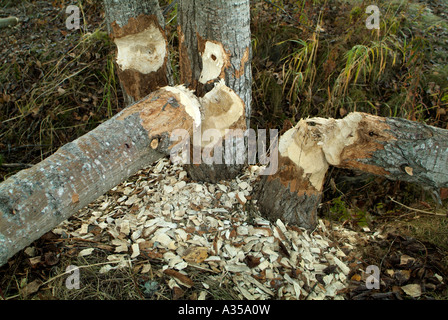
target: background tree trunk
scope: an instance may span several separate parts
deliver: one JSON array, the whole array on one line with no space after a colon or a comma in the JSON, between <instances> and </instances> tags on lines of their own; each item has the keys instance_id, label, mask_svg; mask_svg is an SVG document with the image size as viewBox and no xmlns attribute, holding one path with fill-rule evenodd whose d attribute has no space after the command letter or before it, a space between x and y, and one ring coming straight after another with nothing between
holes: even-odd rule
<instances>
[{"instance_id":1,"label":"background tree trunk","mask_svg":"<svg viewBox=\"0 0 448 320\"><path fill-rule=\"evenodd\" d=\"M16 253L109 190L129 177L137 171L146 167L158 159L169 154L174 143L170 140L171 132L175 129L184 129L191 134L193 129L200 121L199 100L188 90L183 87L166 87L153 93L143 100L127 108L92 131L72 142L65 145L51 156L29 169L21 171L0 184L0 266Z\"/></svg>"},{"instance_id":2,"label":"background tree trunk","mask_svg":"<svg viewBox=\"0 0 448 320\"><path fill-rule=\"evenodd\" d=\"M168 85L173 85L170 63L168 57L168 45L164 29L166 24L157 0L104 0L105 15L108 32L118 47L117 58L117 72L123 92L126 106L141 99L158 88Z\"/></svg>"}]
</instances>

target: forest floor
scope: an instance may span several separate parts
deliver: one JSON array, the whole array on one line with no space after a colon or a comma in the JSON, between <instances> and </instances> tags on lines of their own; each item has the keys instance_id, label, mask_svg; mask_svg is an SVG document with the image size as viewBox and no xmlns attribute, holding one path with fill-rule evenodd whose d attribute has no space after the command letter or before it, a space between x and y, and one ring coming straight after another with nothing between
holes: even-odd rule
<instances>
[{"instance_id":1,"label":"forest floor","mask_svg":"<svg viewBox=\"0 0 448 320\"><path fill-rule=\"evenodd\" d=\"M266 222L250 208L250 174L243 174L238 180L223 182L222 187L205 184L199 186L185 177L181 188L188 191L181 203L190 200L196 207L186 207L185 213L168 217L167 212L182 212L182 208L168 208L170 189L183 170L164 163L165 173L156 164L118 186L87 208L19 253L0 269L0 299L324 299L448 299L448 207L446 190L441 190L443 204L438 207L427 192L416 186L333 168L326 182L319 227L312 233L276 222ZM365 28L367 1L274 1L251 1L253 58L253 127L287 130L302 117L317 116L338 118L354 110L385 116L397 116L448 129L448 1L377 1L381 14L381 32ZM82 9L81 30L66 30L66 1L22 1L0 0L0 17L17 16L20 22L17 26L1 30L0 42L8 45L0 47L0 174L1 180L47 157L62 145L79 137L121 110L122 93L115 75L114 47L105 30L101 1L87 0L77 3ZM81 266L82 290L67 290L64 272L69 265ZM176 8L166 16L174 73L176 77ZM380 289L366 289L366 269L370 264L380 268ZM157 228L165 230L177 243L154 241ZM146 186L161 199L137 197ZM142 224L146 228L157 227L142 240L139 228ZM206 211L193 220L188 210L198 210L197 206ZM210 243L215 247L205 252L189 248L188 243L199 249ZM259 237L264 245L256 250L252 237ZM216 223L215 228L202 228L203 223ZM249 282L242 276L246 273L251 275ZM153 242L163 243L158 250ZM244 257L235 248L243 248ZM240 192L249 202L241 201ZM159 208L148 213L149 208Z\"/></svg>"}]
</instances>

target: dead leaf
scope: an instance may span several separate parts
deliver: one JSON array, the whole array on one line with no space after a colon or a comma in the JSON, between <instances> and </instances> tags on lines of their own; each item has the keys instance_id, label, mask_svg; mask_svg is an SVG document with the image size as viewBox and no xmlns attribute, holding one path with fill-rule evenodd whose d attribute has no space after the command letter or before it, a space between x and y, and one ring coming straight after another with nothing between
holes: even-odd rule
<instances>
[{"instance_id":1,"label":"dead leaf","mask_svg":"<svg viewBox=\"0 0 448 320\"><path fill-rule=\"evenodd\" d=\"M440 191L440 196L442 201L447 199L448 197L448 188L441 188Z\"/></svg>"},{"instance_id":2,"label":"dead leaf","mask_svg":"<svg viewBox=\"0 0 448 320\"><path fill-rule=\"evenodd\" d=\"M244 260L245 262L251 269L257 267L260 263L260 258L255 257L251 255L247 255Z\"/></svg>"},{"instance_id":3,"label":"dead leaf","mask_svg":"<svg viewBox=\"0 0 448 320\"><path fill-rule=\"evenodd\" d=\"M26 285L21 291L21 293L25 296L29 296L29 295L34 293L37 292L42 284L42 281L40 280L34 280L34 281Z\"/></svg>"},{"instance_id":4,"label":"dead leaf","mask_svg":"<svg viewBox=\"0 0 448 320\"><path fill-rule=\"evenodd\" d=\"M402 256L401 254L400 261L400 266L404 266L409 264L407 263L412 264L415 260L416 259L412 257L404 254Z\"/></svg>"},{"instance_id":5,"label":"dead leaf","mask_svg":"<svg viewBox=\"0 0 448 320\"><path fill-rule=\"evenodd\" d=\"M59 259L57 255L53 252L46 252L44 256L45 263L47 266L51 266L56 265L59 261Z\"/></svg>"},{"instance_id":6,"label":"dead leaf","mask_svg":"<svg viewBox=\"0 0 448 320\"><path fill-rule=\"evenodd\" d=\"M354 274L351 278L351 280L355 281L359 281L358 282L362 280L362 279L361 275L357 274Z\"/></svg>"},{"instance_id":7,"label":"dead leaf","mask_svg":"<svg viewBox=\"0 0 448 320\"><path fill-rule=\"evenodd\" d=\"M65 94L66 90L61 87L58 87L57 91L59 95L61 95Z\"/></svg>"},{"instance_id":8,"label":"dead leaf","mask_svg":"<svg viewBox=\"0 0 448 320\"><path fill-rule=\"evenodd\" d=\"M180 283L188 288L191 288L194 284L194 282L187 276L175 270L171 269L167 269L163 271L167 275L175 278L180 281Z\"/></svg>"},{"instance_id":9,"label":"dead leaf","mask_svg":"<svg viewBox=\"0 0 448 320\"><path fill-rule=\"evenodd\" d=\"M34 266L40 263L41 263L41 256L35 256L37 257L33 257L29 259L29 261L32 267L33 266Z\"/></svg>"},{"instance_id":10,"label":"dead leaf","mask_svg":"<svg viewBox=\"0 0 448 320\"><path fill-rule=\"evenodd\" d=\"M179 287L175 286L173 289L173 300L178 300L182 298L184 296L185 292L184 290Z\"/></svg>"},{"instance_id":11,"label":"dead leaf","mask_svg":"<svg viewBox=\"0 0 448 320\"><path fill-rule=\"evenodd\" d=\"M403 284L407 282L410 278L411 274L410 270L398 270L394 272L394 276L398 281L399 284Z\"/></svg>"},{"instance_id":12,"label":"dead leaf","mask_svg":"<svg viewBox=\"0 0 448 320\"><path fill-rule=\"evenodd\" d=\"M78 257L88 256L89 255L93 252L94 248L87 248L89 249L85 249L79 252Z\"/></svg>"},{"instance_id":13,"label":"dead leaf","mask_svg":"<svg viewBox=\"0 0 448 320\"><path fill-rule=\"evenodd\" d=\"M401 289L408 295L414 298L418 298L421 294L421 286L418 284L409 284L405 286L402 286Z\"/></svg>"},{"instance_id":14,"label":"dead leaf","mask_svg":"<svg viewBox=\"0 0 448 320\"><path fill-rule=\"evenodd\" d=\"M206 247L191 247L186 250L184 254L183 259L188 262L201 263L208 257L208 248Z\"/></svg>"}]
</instances>

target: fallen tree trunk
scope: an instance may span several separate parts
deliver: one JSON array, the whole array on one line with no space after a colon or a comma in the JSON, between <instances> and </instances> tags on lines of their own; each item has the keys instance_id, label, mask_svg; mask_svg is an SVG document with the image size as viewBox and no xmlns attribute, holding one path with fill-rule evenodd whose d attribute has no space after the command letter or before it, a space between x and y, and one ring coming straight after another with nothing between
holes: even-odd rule
<instances>
[{"instance_id":1,"label":"fallen tree trunk","mask_svg":"<svg viewBox=\"0 0 448 320\"><path fill-rule=\"evenodd\" d=\"M194 127L200 123L199 100L188 90L182 87L165 87L153 93L143 100L127 108L92 131L59 149L56 153L29 169L21 171L0 184L0 265L5 264L10 257L75 213L139 170L149 165L158 159L169 154L173 144L170 139L171 132L175 129L182 129L191 133Z\"/></svg>"},{"instance_id":2,"label":"fallen tree trunk","mask_svg":"<svg viewBox=\"0 0 448 320\"><path fill-rule=\"evenodd\" d=\"M352 113L341 120L314 118L299 121L297 126L289 130L280 138L279 149L278 171L274 175L262 177L254 190L260 211L270 219L279 219L311 229L317 224L317 209L320 203L325 176L330 165L338 167L366 172L385 177L389 179L410 182L437 191L448 186L448 130L398 118L385 118L362 113Z\"/></svg>"}]
</instances>

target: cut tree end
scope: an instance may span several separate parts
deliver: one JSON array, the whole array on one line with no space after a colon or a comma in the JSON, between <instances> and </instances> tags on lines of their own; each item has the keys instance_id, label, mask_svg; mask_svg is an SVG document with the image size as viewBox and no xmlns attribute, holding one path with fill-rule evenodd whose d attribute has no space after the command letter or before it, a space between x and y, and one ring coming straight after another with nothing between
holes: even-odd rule
<instances>
[{"instance_id":1,"label":"cut tree end","mask_svg":"<svg viewBox=\"0 0 448 320\"><path fill-rule=\"evenodd\" d=\"M199 127L202 123L201 114L201 104L198 98L194 95L193 91L187 88L183 85L180 85L173 87L170 86L164 87L162 89L173 93L179 96L180 100L179 102L185 107L185 110L193 120L195 127Z\"/></svg>"},{"instance_id":2,"label":"cut tree end","mask_svg":"<svg viewBox=\"0 0 448 320\"><path fill-rule=\"evenodd\" d=\"M305 120L300 120L296 127L289 130L279 139L279 157L287 158L299 168L299 172L302 172L302 178L308 180L315 190L320 191L322 190L326 173L328 169L328 165L321 147L319 146L315 136L312 131L312 129Z\"/></svg>"}]
</instances>

